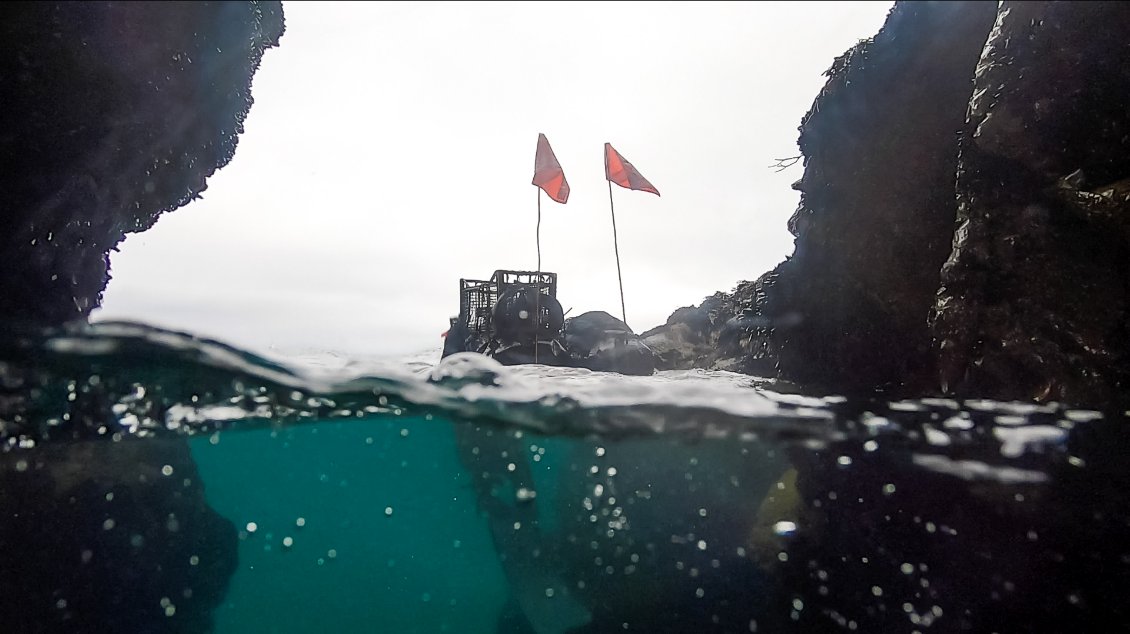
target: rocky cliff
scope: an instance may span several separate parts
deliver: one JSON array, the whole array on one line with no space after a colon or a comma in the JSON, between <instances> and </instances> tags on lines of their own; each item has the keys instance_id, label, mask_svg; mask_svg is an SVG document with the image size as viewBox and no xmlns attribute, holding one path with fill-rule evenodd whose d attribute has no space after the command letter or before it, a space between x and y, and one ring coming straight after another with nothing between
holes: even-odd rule
<instances>
[{"instance_id":1,"label":"rocky cliff","mask_svg":"<svg viewBox=\"0 0 1130 634\"><path fill-rule=\"evenodd\" d=\"M283 31L282 3L277 2L59 2L3 3L0 10L0 190L0 320L50 326L86 316L97 306L109 277L108 253L130 232L147 230L161 214L182 206L206 189L206 179L231 160L251 104L251 81L265 50L277 44Z\"/></svg>"},{"instance_id":2,"label":"rocky cliff","mask_svg":"<svg viewBox=\"0 0 1130 634\"><path fill-rule=\"evenodd\" d=\"M0 4L0 332L8 345L20 331L84 320L98 304L109 277L109 253L131 232L146 230L163 214L182 206L205 190L207 178L231 160L251 104L251 81L265 50L277 44L284 28L281 2L28 2ZM5 514L0 528L0 612L7 632L208 632L238 561L236 528L208 505L186 439L118 441L118 419L96 387L102 384L96 367L85 368L89 380L65 386L49 383L17 354L0 359L0 427L48 430L53 443L32 452L11 443L0 454L0 498ZM41 409L48 402L69 403L63 420L46 421Z\"/></svg>"},{"instance_id":3,"label":"rocky cliff","mask_svg":"<svg viewBox=\"0 0 1130 634\"><path fill-rule=\"evenodd\" d=\"M1122 36L1130 22L1130 9L1119 3L898 2L878 34L852 48L830 66L827 83L802 121L799 142L804 158L800 205L788 224L796 238L794 253L768 275L673 314L668 324L646 334L648 344L663 351L667 367L715 367L762 374L798 382L813 390L855 394L949 395L1099 403L1118 396L1129 372L1126 217L1130 192L1130 51Z\"/></svg>"}]
</instances>

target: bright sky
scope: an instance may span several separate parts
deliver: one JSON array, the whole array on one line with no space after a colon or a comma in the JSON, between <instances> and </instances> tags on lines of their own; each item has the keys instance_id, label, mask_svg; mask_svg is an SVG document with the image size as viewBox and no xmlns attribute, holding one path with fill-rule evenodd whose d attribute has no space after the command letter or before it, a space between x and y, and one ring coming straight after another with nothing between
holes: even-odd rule
<instances>
[{"instance_id":1,"label":"bright sky","mask_svg":"<svg viewBox=\"0 0 1130 634\"><path fill-rule=\"evenodd\" d=\"M542 197L542 268L559 274L558 298L571 316L593 309L619 315L620 306L602 149L607 140L662 192L662 197L613 187L628 321L638 333L664 322L671 311L770 270L794 248L785 225L799 198L789 185L801 176L801 165L778 173L768 167L778 158L797 155L797 126L820 89L833 58L877 31L892 3L792 2L339 3L285 1L287 30L279 47L268 51L253 83L254 102L233 161L210 180L204 198L165 216L148 232L131 235L111 258L113 276L96 319L131 319L192 332L265 353L403 354L439 347L450 316L458 312L458 278L485 278L498 268L536 268L537 188L530 184L538 132L546 133L573 190L566 206Z\"/></svg>"}]
</instances>

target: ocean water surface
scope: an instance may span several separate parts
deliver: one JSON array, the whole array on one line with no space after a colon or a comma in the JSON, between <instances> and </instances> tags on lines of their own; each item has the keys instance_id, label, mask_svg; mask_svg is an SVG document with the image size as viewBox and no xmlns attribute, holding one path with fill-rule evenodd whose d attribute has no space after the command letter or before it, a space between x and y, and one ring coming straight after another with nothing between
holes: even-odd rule
<instances>
[{"instance_id":1,"label":"ocean water surface","mask_svg":"<svg viewBox=\"0 0 1130 634\"><path fill-rule=\"evenodd\" d=\"M121 584L111 595L142 615L122 624L131 631L304 632L926 632L1126 631L1130 623L1124 598L1130 586L1130 441L1124 412L1035 404L925 399L892 402L797 394L785 384L727 372L675 371L637 377L541 366L504 367L474 354L440 360L438 350L395 361L301 354L265 359L214 341L131 323L103 323L72 331L5 337L2 343L4 475L7 485L64 501L56 515L16 513L3 537L10 567L34 577L44 552L67 553L76 571L48 574L21 601L28 614L66 615L78 624L93 581L81 579L88 568ZM13 535L50 545L20 550ZM28 503L8 494L9 509Z\"/></svg>"}]
</instances>

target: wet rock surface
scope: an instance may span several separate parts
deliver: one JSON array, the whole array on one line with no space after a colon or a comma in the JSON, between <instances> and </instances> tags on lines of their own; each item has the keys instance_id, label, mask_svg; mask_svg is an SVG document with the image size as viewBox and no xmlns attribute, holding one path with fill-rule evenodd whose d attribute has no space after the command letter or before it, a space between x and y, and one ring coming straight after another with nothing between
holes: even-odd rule
<instances>
[{"instance_id":1,"label":"wet rock surface","mask_svg":"<svg viewBox=\"0 0 1130 634\"><path fill-rule=\"evenodd\" d=\"M1005 3L979 64L968 124L964 128L957 182L958 220L952 252L943 270L934 322L943 385L957 392L987 392L1000 398L1102 403L1119 397L1130 378L1130 332L1128 328L1130 256L1127 229L1130 212L1130 52L1124 37L1130 26L1130 6L1115 2L1073 3Z\"/></svg>"},{"instance_id":2,"label":"wet rock surface","mask_svg":"<svg viewBox=\"0 0 1130 634\"><path fill-rule=\"evenodd\" d=\"M776 375L776 358L774 342L769 336L773 323L788 323L789 317L774 315L766 289L776 282L777 272L772 270L753 282L742 281L729 293L717 292L698 305L680 308L671 315L666 324L644 332L640 337L657 355L657 369L663 370L696 368L731 371L767 376Z\"/></svg>"},{"instance_id":3,"label":"wet rock surface","mask_svg":"<svg viewBox=\"0 0 1130 634\"><path fill-rule=\"evenodd\" d=\"M603 311L591 311L566 320L564 328L566 347L571 358L571 365L597 371L610 371L633 375L650 375L656 370L656 356L649 346L622 321Z\"/></svg>"},{"instance_id":4,"label":"wet rock surface","mask_svg":"<svg viewBox=\"0 0 1130 634\"><path fill-rule=\"evenodd\" d=\"M0 192L0 320L50 326L87 316L97 306L109 276L108 254L129 233L148 229L161 214L184 205L206 189L205 180L231 159L251 103L251 80L265 50L277 44L283 30L281 2L212 2L190 3L138 2L27 2L0 5Z\"/></svg>"},{"instance_id":5,"label":"wet rock surface","mask_svg":"<svg viewBox=\"0 0 1130 634\"><path fill-rule=\"evenodd\" d=\"M805 172L796 187L801 191L801 203L788 224L796 238L794 255L780 267L780 277L771 291L781 310L798 316L794 326L775 329L781 377L807 384L831 386L847 392L918 383L922 370L930 364L930 336L926 322L941 265L949 251L954 218L953 183L957 157L957 133L963 123L976 63L995 16L995 2L927 3L896 3L880 33L839 57L828 71L829 81L801 123L799 145L805 157Z\"/></svg>"},{"instance_id":6,"label":"wet rock surface","mask_svg":"<svg viewBox=\"0 0 1130 634\"><path fill-rule=\"evenodd\" d=\"M1127 284L1130 195L1130 80L1130 52L1123 40L1130 12L1120 3L1091 3L1083 7L1058 3L897 2L880 32L839 57L828 71L829 80L799 128L805 171L795 186L803 195L789 226L796 238L794 254L750 288L749 283L674 314L666 325L645 334L666 368L724 368L788 379L816 392L905 395L949 394L964 397L1098 403L1119 399L1130 373Z\"/></svg>"},{"instance_id":7,"label":"wet rock surface","mask_svg":"<svg viewBox=\"0 0 1130 634\"><path fill-rule=\"evenodd\" d=\"M211 632L213 611L221 603L237 564L236 527L206 504L204 486L184 440L135 439L116 442L105 440L57 443L33 450L0 453L0 502L4 515L0 528L0 609L8 632Z\"/></svg>"},{"instance_id":8,"label":"wet rock surface","mask_svg":"<svg viewBox=\"0 0 1130 634\"><path fill-rule=\"evenodd\" d=\"M251 104L251 80L266 49L277 45L284 28L281 2L85 2L37 2L0 4L0 286L0 319L6 337L51 326L82 323L99 304L109 276L109 253L131 232L147 230L162 214L188 203L206 189L206 179L230 161ZM29 451L10 449L0 456L0 613L7 632L207 632L238 561L235 527L209 507L186 440L114 442L117 417L105 401L78 399L73 416L53 430L56 443ZM65 392L37 389L35 376L12 367L0 360L0 424L34 422L44 401L67 396Z\"/></svg>"}]
</instances>

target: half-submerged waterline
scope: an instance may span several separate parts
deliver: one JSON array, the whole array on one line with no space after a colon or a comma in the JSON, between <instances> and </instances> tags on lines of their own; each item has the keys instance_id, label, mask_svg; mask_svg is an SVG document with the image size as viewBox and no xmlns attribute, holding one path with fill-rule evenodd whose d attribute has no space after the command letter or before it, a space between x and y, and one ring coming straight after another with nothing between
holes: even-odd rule
<instances>
[{"instance_id":1,"label":"half-submerged waterline","mask_svg":"<svg viewBox=\"0 0 1130 634\"><path fill-rule=\"evenodd\" d=\"M3 473L5 568L5 597L20 597L25 617L85 623L110 622L139 631L164 623L172 631L346 631L462 632L947 631L1095 631L1130 624L1120 598L1130 584L1130 472L1122 462L1130 443L1122 416L1052 405L938 400L867 402L783 394L768 381L730 373L666 372L647 378L538 366L504 367L474 355L388 366L354 360L331 368L310 360L271 361L191 335L120 323L4 341ZM117 601L135 616L90 617L92 597ZM158 564L161 572L130 573L141 564Z\"/></svg>"}]
</instances>

